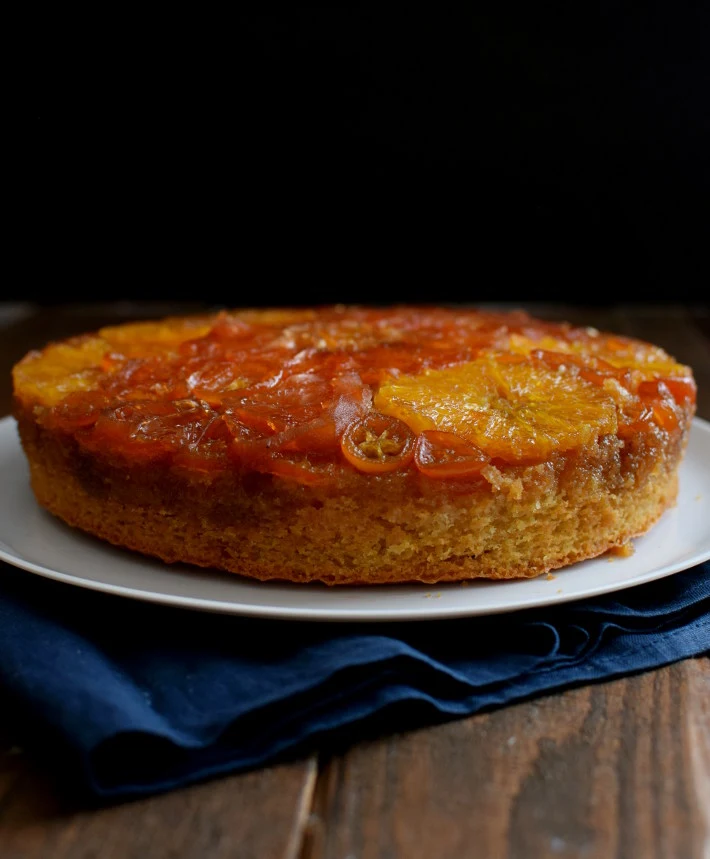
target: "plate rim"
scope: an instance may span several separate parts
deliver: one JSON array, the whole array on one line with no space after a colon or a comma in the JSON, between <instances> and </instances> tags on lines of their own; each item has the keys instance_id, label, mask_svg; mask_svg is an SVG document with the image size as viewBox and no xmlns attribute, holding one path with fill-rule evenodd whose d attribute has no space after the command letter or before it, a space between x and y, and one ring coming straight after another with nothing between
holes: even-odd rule
<instances>
[{"instance_id":1,"label":"plate rim","mask_svg":"<svg viewBox=\"0 0 710 859\"><path fill-rule=\"evenodd\" d=\"M410 608L399 611L393 609L296 607L268 605L257 605L150 591L83 578L25 559L0 540L0 560L14 567L51 580L102 593L164 606L260 619L304 622L375 623L432 621L472 617L485 617L565 604L617 592L661 579L710 560L710 544L689 562L681 560L661 566L650 574L644 573L620 582L590 587L577 592L534 597L524 602L478 610L472 605L437 607L433 605L424 606L414 614ZM401 587L427 588L429 592L442 588L462 586L458 583L405 583ZM707 435L710 442L710 422L696 415L692 421L691 430ZM0 440L11 425L16 425L15 417L8 415L0 419ZM293 584L285 582L261 582L268 587ZM145 556L146 561L161 564L159 559ZM333 587L333 593L342 593L345 587ZM507 580L499 582L505 586Z\"/></svg>"}]
</instances>

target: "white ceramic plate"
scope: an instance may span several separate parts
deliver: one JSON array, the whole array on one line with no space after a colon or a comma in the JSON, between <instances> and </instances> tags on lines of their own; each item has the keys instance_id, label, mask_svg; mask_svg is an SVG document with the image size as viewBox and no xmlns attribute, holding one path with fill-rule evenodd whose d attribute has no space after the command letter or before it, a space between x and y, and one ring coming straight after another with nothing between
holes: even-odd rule
<instances>
[{"instance_id":1,"label":"white ceramic plate","mask_svg":"<svg viewBox=\"0 0 710 859\"><path fill-rule=\"evenodd\" d=\"M649 533L635 541L635 552L631 557L607 556L575 564L548 577L500 582L485 581L468 584L380 586L369 588L264 583L184 565L168 565L110 545L68 527L38 507L29 487L27 463L19 444L14 419L0 419L0 559L32 573L93 590L164 604L239 615L300 620L347 621L422 620L501 613L538 606L553 605L631 587L681 571L710 558L710 422L694 420L687 454L681 469L679 503L668 511Z\"/></svg>"}]
</instances>

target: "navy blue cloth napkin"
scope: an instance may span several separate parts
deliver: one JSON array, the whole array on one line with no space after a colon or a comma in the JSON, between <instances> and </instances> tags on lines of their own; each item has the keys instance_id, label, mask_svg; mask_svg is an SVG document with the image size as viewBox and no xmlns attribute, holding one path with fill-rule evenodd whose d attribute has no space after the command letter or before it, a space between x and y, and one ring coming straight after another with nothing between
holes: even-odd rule
<instances>
[{"instance_id":1,"label":"navy blue cloth napkin","mask_svg":"<svg viewBox=\"0 0 710 859\"><path fill-rule=\"evenodd\" d=\"M105 802L175 788L207 777L256 767L335 742L347 743L367 734L419 726L509 704L541 693L652 668L710 650L710 562L654 582L583 602L492 617L382 624L344 624L271 621L210 614L150 604L84 590L0 564L0 699L27 734L26 744L41 743L66 752L61 766L63 778L74 777L88 797Z\"/></svg>"}]
</instances>

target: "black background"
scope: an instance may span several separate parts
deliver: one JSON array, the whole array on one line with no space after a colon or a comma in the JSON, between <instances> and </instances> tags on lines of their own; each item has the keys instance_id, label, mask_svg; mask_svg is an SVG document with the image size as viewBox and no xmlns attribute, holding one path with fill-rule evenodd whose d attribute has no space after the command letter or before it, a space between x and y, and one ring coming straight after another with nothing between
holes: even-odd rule
<instances>
[{"instance_id":1,"label":"black background","mask_svg":"<svg viewBox=\"0 0 710 859\"><path fill-rule=\"evenodd\" d=\"M23 184L12 245L22 264L6 282L0 297L58 302L88 299L185 299L232 305L349 301L566 301L707 300L710 169L710 16L706 4L616 3L484 4L392 10L357 4L336 8L294 5L212 21L175 20L102 22L71 40L45 40L26 66L32 82L18 174Z\"/></svg>"}]
</instances>

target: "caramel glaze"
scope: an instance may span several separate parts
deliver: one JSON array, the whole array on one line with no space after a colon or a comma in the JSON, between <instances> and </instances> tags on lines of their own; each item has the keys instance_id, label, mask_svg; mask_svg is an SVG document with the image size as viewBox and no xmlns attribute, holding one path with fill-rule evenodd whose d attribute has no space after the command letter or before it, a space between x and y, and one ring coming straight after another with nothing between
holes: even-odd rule
<instances>
[{"instance_id":1,"label":"caramel glaze","mask_svg":"<svg viewBox=\"0 0 710 859\"><path fill-rule=\"evenodd\" d=\"M445 485L450 492L475 482L506 480L509 486L525 472L527 482L544 484L551 469L561 480L580 450L594 469L594 448L616 449L620 481L639 477L658 449L682 450L697 398L692 371L652 344L591 329L535 319L524 312L489 312L476 309L408 306L382 308L329 306L309 309L247 310L119 326L55 344L27 355L13 370L17 411L31 411L39 427L64 438L77 453L119 469L127 463L166 470L201 483L220 483L230 474L276 476L296 486L341 487L364 476L415 481L420 491ZM514 381L487 409L494 413L514 393L523 403L532 385L539 405L553 380L564 377L575 392L551 435L541 416L540 449L510 442L514 410L501 424L488 420L486 433L472 434L464 406L449 398L417 413L417 401L405 409L385 393L414 382L416 391L439 371L446 371L439 382L457 392L458 369L482 360L491 361ZM580 437L580 400L597 403L600 421ZM533 369L519 385L515 376L523 367ZM525 430L534 437L537 423Z\"/></svg>"}]
</instances>

